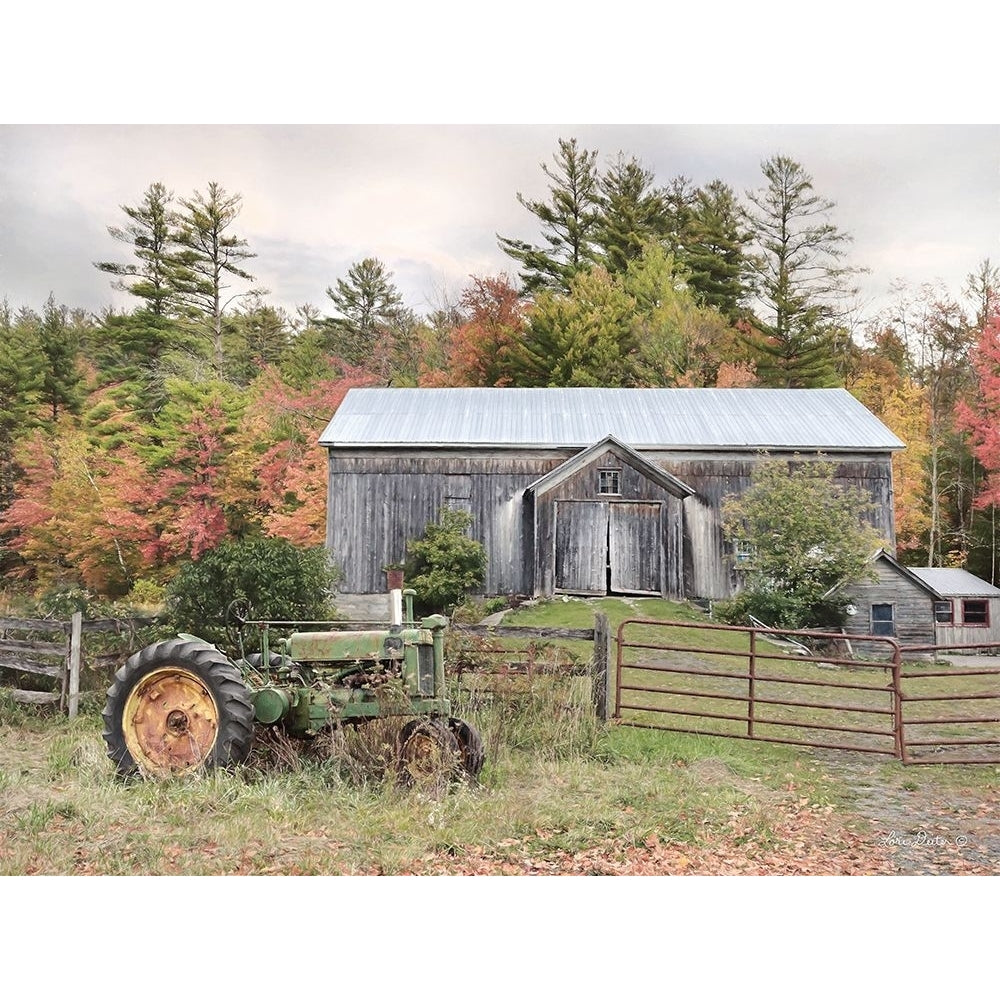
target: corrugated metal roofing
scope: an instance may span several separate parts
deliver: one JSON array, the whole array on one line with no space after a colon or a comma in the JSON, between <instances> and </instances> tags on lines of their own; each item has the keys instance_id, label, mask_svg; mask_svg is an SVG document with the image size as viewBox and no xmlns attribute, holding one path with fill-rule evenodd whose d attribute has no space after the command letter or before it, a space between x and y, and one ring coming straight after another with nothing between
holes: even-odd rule
<instances>
[{"instance_id":1,"label":"corrugated metal roofing","mask_svg":"<svg viewBox=\"0 0 1000 1000\"><path fill-rule=\"evenodd\" d=\"M928 568L906 567L909 571L943 597L1000 597L1000 589L977 577L963 569L934 567Z\"/></svg>"},{"instance_id":2,"label":"corrugated metal roofing","mask_svg":"<svg viewBox=\"0 0 1000 1000\"><path fill-rule=\"evenodd\" d=\"M632 447L689 449L710 448L750 449L895 450L905 445L845 389L673 388L627 389L592 388L351 388L319 440L326 447L434 446L585 447L610 434Z\"/></svg>"}]
</instances>

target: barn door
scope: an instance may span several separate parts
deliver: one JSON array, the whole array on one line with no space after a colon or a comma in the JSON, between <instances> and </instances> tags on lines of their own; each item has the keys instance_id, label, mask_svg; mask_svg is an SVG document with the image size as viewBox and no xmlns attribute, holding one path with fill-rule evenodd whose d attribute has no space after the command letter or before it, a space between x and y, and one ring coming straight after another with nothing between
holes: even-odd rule
<instances>
[{"instance_id":1,"label":"barn door","mask_svg":"<svg viewBox=\"0 0 1000 1000\"><path fill-rule=\"evenodd\" d=\"M605 594L607 590L608 524L608 504L603 502L581 502L555 501L555 589L574 593Z\"/></svg>"},{"instance_id":2,"label":"barn door","mask_svg":"<svg viewBox=\"0 0 1000 1000\"><path fill-rule=\"evenodd\" d=\"M615 502L610 505L609 535L610 579L611 591L616 593L661 594L662 588L661 504L657 503L643 503Z\"/></svg>"}]
</instances>

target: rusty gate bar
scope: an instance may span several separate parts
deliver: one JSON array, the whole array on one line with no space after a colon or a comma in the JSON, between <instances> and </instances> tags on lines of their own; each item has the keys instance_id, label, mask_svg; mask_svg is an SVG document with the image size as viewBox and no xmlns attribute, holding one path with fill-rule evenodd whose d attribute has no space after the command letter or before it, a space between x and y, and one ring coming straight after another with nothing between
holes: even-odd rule
<instances>
[{"instance_id":1,"label":"rusty gate bar","mask_svg":"<svg viewBox=\"0 0 1000 1000\"><path fill-rule=\"evenodd\" d=\"M794 745L876 753L900 757L903 751L902 716L900 697L900 647L891 637L867 636L860 638L888 650L888 660L875 662L827 656L788 655L761 651L757 638L802 636L814 640L843 641L843 634L684 622L670 622L636 618L622 622L618 630L614 717L625 725L676 732ZM738 633L748 636L748 648L743 650L626 639L628 626L704 631L710 633ZM877 684L814 679L762 673L761 666L776 663L841 665L883 672L888 678L887 683ZM746 660L746 670L703 668L670 664L627 662L624 650L638 650L723 656ZM888 696L889 707L852 704L833 699L799 700L779 691L780 696L760 696L761 683L818 689L865 692ZM657 676L670 675L746 681L745 695L656 685L623 680L625 670ZM626 693L662 695L747 705L740 715L720 704L720 712L705 708L669 707L625 701ZM806 738L810 731L891 738L892 749ZM818 709L825 712L821 722L762 717L757 709L762 706ZM745 733L723 733L682 724L685 719L713 719L744 724ZM622 718L622 710L646 712L658 716L679 716L678 725ZM851 712L874 717L871 724L847 724L825 717L826 712ZM785 735L760 735L760 726L805 731L799 740ZM889 719L888 727L876 728L879 717Z\"/></svg>"}]
</instances>

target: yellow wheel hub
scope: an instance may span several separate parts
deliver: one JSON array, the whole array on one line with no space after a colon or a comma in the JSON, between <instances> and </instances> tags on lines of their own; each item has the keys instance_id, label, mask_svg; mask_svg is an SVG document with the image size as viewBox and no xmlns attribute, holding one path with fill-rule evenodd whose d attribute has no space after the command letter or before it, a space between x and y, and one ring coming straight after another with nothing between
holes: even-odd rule
<instances>
[{"instance_id":1,"label":"yellow wheel hub","mask_svg":"<svg viewBox=\"0 0 1000 1000\"><path fill-rule=\"evenodd\" d=\"M157 777L183 774L199 768L211 753L218 735L219 711L211 692L201 679L191 671L178 667L165 667L154 671L143 677L130 692L125 704L122 719L123 736L130 754L142 771Z\"/></svg>"}]
</instances>

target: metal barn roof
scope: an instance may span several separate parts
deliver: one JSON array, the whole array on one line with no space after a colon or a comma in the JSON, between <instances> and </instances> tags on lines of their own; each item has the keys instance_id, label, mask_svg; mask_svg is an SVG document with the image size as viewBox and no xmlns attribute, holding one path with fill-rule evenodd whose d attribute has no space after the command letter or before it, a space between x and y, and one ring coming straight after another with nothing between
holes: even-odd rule
<instances>
[{"instance_id":1,"label":"metal barn roof","mask_svg":"<svg viewBox=\"0 0 1000 1000\"><path fill-rule=\"evenodd\" d=\"M496 446L526 448L551 447L586 447L610 434L633 448L701 449L706 448L846 451L897 450L905 445L845 389L686 388L612 389L606 388L356 388L349 391L318 442L329 447L381 447L404 446L441 447Z\"/></svg>"},{"instance_id":2,"label":"metal barn roof","mask_svg":"<svg viewBox=\"0 0 1000 1000\"><path fill-rule=\"evenodd\" d=\"M943 597L1000 597L1000 589L981 579L963 569L934 567L926 568L907 567L909 571Z\"/></svg>"}]
</instances>

